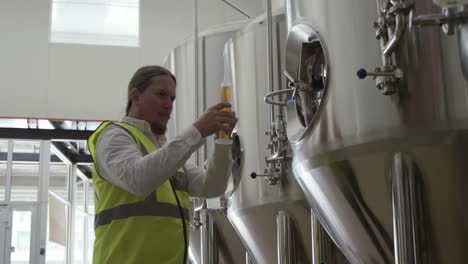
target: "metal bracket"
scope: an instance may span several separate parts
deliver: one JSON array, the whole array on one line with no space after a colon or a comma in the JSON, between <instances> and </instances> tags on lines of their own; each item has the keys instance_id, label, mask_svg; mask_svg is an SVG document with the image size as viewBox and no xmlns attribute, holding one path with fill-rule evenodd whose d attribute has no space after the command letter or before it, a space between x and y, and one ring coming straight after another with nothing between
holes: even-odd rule
<instances>
[{"instance_id":1,"label":"metal bracket","mask_svg":"<svg viewBox=\"0 0 468 264\"><path fill-rule=\"evenodd\" d=\"M357 71L358 78L363 79L369 76L373 76L376 82L376 87L385 95L390 95L398 92L399 83L404 76L403 72L398 66L393 55L395 50L398 46L406 30L407 25L410 31L416 26L441 26L444 33L448 35L453 34L457 25L461 25L468 20L468 14L466 6L460 5L448 6L442 7L442 13L421 15L413 18L414 6L414 2L408 3L402 0L396 0L386 1L384 9L380 5L381 0L376 0L379 8L379 19L373 24L376 31L376 38L380 41L382 56L382 67L377 69L373 72L369 72L362 68ZM468 65L468 59L462 57L462 66Z\"/></svg>"},{"instance_id":2,"label":"metal bracket","mask_svg":"<svg viewBox=\"0 0 468 264\"><path fill-rule=\"evenodd\" d=\"M441 13L420 15L413 18L413 10L410 14L409 27L411 31L415 26L419 27L426 26L441 26L443 31L447 35L451 35L455 33L455 29L457 25L461 25L468 20L468 13L465 6L461 5L457 5L453 6L449 6L443 7Z\"/></svg>"},{"instance_id":3,"label":"metal bracket","mask_svg":"<svg viewBox=\"0 0 468 264\"><path fill-rule=\"evenodd\" d=\"M437 14L430 14L420 15L414 18L412 11L410 14L410 30L416 26L418 27L427 26L441 26L443 32L447 35L453 35L458 28L458 42L460 59L461 61L462 71L466 80L468 80L468 5L449 5L442 7L442 12Z\"/></svg>"},{"instance_id":4,"label":"metal bracket","mask_svg":"<svg viewBox=\"0 0 468 264\"><path fill-rule=\"evenodd\" d=\"M286 107L287 103L286 102L274 101L271 100L272 97L285 94L293 93L296 90L293 88L287 88L289 89L284 89L282 90L271 92L265 95L264 100L267 104L276 105L284 107Z\"/></svg>"}]
</instances>

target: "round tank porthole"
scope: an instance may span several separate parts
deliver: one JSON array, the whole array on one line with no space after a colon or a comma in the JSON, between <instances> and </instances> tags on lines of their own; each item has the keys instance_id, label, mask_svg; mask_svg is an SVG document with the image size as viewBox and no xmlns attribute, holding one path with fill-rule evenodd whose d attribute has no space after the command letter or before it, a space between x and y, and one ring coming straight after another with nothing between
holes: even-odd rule
<instances>
[{"instance_id":1,"label":"round tank porthole","mask_svg":"<svg viewBox=\"0 0 468 264\"><path fill-rule=\"evenodd\" d=\"M243 162L243 149L241 145L240 137L237 133L233 133L232 136L233 143L231 148L231 152L233 160L234 161L232 167L231 172L231 176L229 180L227 189L225 193L226 198L229 198L235 190L239 184L240 183L241 175L241 170Z\"/></svg>"},{"instance_id":2,"label":"round tank porthole","mask_svg":"<svg viewBox=\"0 0 468 264\"><path fill-rule=\"evenodd\" d=\"M288 86L293 89L291 96L287 103L287 130L289 140L294 142L301 139L304 135L309 127L313 125L320 111L322 102L326 91L327 77L327 61L322 42L317 34L310 26L303 24L298 24L291 29L288 36L286 47L286 69L285 73L288 79Z\"/></svg>"}]
</instances>

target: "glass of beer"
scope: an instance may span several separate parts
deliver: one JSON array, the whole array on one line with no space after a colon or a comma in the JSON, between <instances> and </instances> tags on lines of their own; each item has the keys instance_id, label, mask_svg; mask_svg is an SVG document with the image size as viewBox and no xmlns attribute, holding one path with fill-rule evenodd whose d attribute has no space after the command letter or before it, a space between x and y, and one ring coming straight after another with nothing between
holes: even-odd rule
<instances>
[{"instance_id":1,"label":"glass of beer","mask_svg":"<svg viewBox=\"0 0 468 264\"><path fill-rule=\"evenodd\" d=\"M220 98L222 102L231 103L231 89L232 85L229 83L222 82L221 85L221 98ZM230 139L230 134L222 130L220 131L219 132L219 138L224 139ZM230 106L225 108L223 108L222 111L230 112L231 110ZM228 124L225 124L225 126L228 126Z\"/></svg>"}]
</instances>

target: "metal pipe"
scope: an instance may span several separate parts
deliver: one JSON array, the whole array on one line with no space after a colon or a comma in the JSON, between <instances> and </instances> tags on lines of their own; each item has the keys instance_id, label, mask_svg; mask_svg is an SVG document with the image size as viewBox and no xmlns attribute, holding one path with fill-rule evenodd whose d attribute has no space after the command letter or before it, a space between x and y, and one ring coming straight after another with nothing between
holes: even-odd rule
<instances>
[{"instance_id":1,"label":"metal pipe","mask_svg":"<svg viewBox=\"0 0 468 264\"><path fill-rule=\"evenodd\" d=\"M386 33L387 32L382 32L382 34L379 39L381 50L384 50L387 42L388 41L388 37ZM380 23L383 23L384 19L383 10L381 6L381 0L376 0L379 20ZM390 58L389 56L382 53L382 60L384 68L390 64Z\"/></svg>"},{"instance_id":2,"label":"metal pipe","mask_svg":"<svg viewBox=\"0 0 468 264\"><path fill-rule=\"evenodd\" d=\"M334 242L330 237L327 232L320 223L318 219L315 215L311 209L311 227L312 249L312 264L335 263L349 263L342 254Z\"/></svg>"},{"instance_id":3,"label":"metal pipe","mask_svg":"<svg viewBox=\"0 0 468 264\"><path fill-rule=\"evenodd\" d=\"M287 88L289 89L285 89L268 93L266 96L265 94L264 101L267 103L272 105L285 106L287 105L287 103L279 101L274 101L270 99L275 96L280 95L287 93L291 93L296 89L294 88Z\"/></svg>"},{"instance_id":4,"label":"metal pipe","mask_svg":"<svg viewBox=\"0 0 468 264\"><path fill-rule=\"evenodd\" d=\"M319 238L320 230L320 225L317 218L316 217L312 210L311 211L311 235L312 255L312 264L321 264L320 261L321 256L320 255L320 236Z\"/></svg>"},{"instance_id":5,"label":"metal pipe","mask_svg":"<svg viewBox=\"0 0 468 264\"><path fill-rule=\"evenodd\" d=\"M198 0L194 0L194 76L196 100L195 101L195 114L198 119L199 111L199 75L198 71L199 59L199 44L198 15ZM200 152L198 149L195 153L197 157L195 157L197 165L201 165L200 156Z\"/></svg>"},{"instance_id":6,"label":"metal pipe","mask_svg":"<svg viewBox=\"0 0 468 264\"><path fill-rule=\"evenodd\" d=\"M418 256L420 248L419 239L419 230L423 225L418 218L418 205L421 204L417 202L415 174L412 160L408 157L401 153L397 153L394 157L392 187L393 226L394 238L395 264L417 264L422 262Z\"/></svg>"},{"instance_id":7,"label":"metal pipe","mask_svg":"<svg viewBox=\"0 0 468 264\"><path fill-rule=\"evenodd\" d=\"M51 141L42 141L40 146L39 177L40 181L39 182L38 196L37 209L37 223L34 224L38 231L36 238L36 243L38 252L36 252L35 263L45 263L45 254L43 253L46 248L47 233L46 230L47 220L48 194L47 190L49 185L50 161L50 157ZM72 183L69 185L71 189L71 187Z\"/></svg>"},{"instance_id":8,"label":"metal pipe","mask_svg":"<svg viewBox=\"0 0 468 264\"><path fill-rule=\"evenodd\" d=\"M214 264L213 253L214 252L213 248L214 240L213 242L213 237L212 235L213 231L212 227L213 227L211 218L208 213L207 210L203 210L201 214L202 219L201 234L200 232L201 238L200 236L201 242L201 264Z\"/></svg>"},{"instance_id":9,"label":"metal pipe","mask_svg":"<svg viewBox=\"0 0 468 264\"><path fill-rule=\"evenodd\" d=\"M288 32L292 27L294 19L293 17L292 0L285 0L286 18L286 27Z\"/></svg>"},{"instance_id":10,"label":"metal pipe","mask_svg":"<svg viewBox=\"0 0 468 264\"><path fill-rule=\"evenodd\" d=\"M277 76L278 90L282 90L285 83L283 80L284 76L281 73L281 67L277 67ZM282 52L280 48L276 48L276 65L282 65L281 62L281 52ZM279 107L278 111L278 117L281 121L283 116L285 115L283 107ZM276 36L280 36L281 28L280 30L280 25L276 22L275 28L275 32ZM277 37L276 40L276 47L281 47L281 41L279 37ZM280 94L279 101L283 101L284 96ZM283 123L279 125L285 125L283 121ZM286 130L285 128L281 128L281 129Z\"/></svg>"},{"instance_id":11,"label":"metal pipe","mask_svg":"<svg viewBox=\"0 0 468 264\"><path fill-rule=\"evenodd\" d=\"M397 46L399 42L405 31L405 27L404 23L405 19L404 15L398 13L395 17L395 30L391 35L390 39L389 40L386 44L382 51L384 55L390 55L394 50Z\"/></svg>"},{"instance_id":12,"label":"metal pipe","mask_svg":"<svg viewBox=\"0 0 468 264\"><path fill-rule=\"evenodd\" d=\"M75 245L75 241L71 239L73 231L74 231L77 224L76 221L77 217L77 211L72 209L78 207L77 199L77 195L69 195L70 203L66 202L65 204L70 205L66 207L67 215L71 216L70 219L69 224L66 225L66 240L65 245L67 245L66 250L66 263L73 263L73 257L72 259L74 253L73 249ZM78 169L77 165L72 165L71 168L71 182L68 186L68 194L74 194L73 190L78 189L76 185L77 185L77 177L76 173ZM48 147L49 149L49 156L50 154L50 143ZM83 181L83 186L87 185ZM49 196L50 195L50 191L48 191ZM61 200L63 199L58 199Z\"/></svg>"},{"instance_id":13,"label":"metal pipe","mask_svg":"<svg viewBox=\"0 0 468 264\"><path fill-rule=\"evenodd\" d=\"M210 217L210 231L211 229L210 236L211 244L210 251L212 262L214 264L220 263L219 262L219 258L218 238L218 234L216 229L215 222Z\"/></svg>"},{"instance_id":14,"label":"metal pipe","mask_svg":"<svg viewBox=\"0 0 468 264\"><path fill-rule=\"evenodd\" d=\"M207 87L207 78L205 58L206 58L206 45L205 38L203 38L201 50L201 55L203 59L203 61L201 64L202 74L201 72L202 80L202 107L200 113L199 111L199 116L208 108L207 103L207 91L206 93ZM200 161L200 166L204 161L208 159L208 145L205 143L203 146L203 154Z\"/></svg>"},{"instance_id":15,"label":"metal pipe","mask_svg":"<svg viewBox=\"0 0 468 264\"><path fill-rule=\"evenodd\" d=\"M251 18L247 13L240 8L226 0L220 0L237 11L249 19Z\"/></svg>"},{"instance_id":16,"label":"metal pipe","mask_svg":"<svg viewBox=\"0 0 468 264\"><path fill-rule=\"evenodd\" d=\"M298 1L290 0L285 0L285 4L284 5L286 9L286 24L288 32L291 29L295 22L301 15L298 5Z\"/></svg>"},{"instance_id":17,"label":"metal pipe","mask_svg":"<svg viewBox=\"0 0 468 264\"><path fill-rule=\"evenodd\" d=\"M273 82L273 52L272 19L272 11L271 0L266 0L266 4L267 10L266 9L267 35L267 83L268 89L270 93L274 91ZM270 124L273 125L275 121L274 110L274 106L270 104Z\"/></svg>"},{"instance_id":18,"label":"metal pipe","mask_svg":"<svg viewBox=\"0 0 468 264\"><path fill-rule=\"evenodd\" d=\"M8 202L10 201L11 193L12 177L13 155L13 151L14 145L13 140L8 140L7 147L7 160L6 169L5 196L5 201Z\"/></svg>"},{"instance_id":19,"label":"metal pipe","mask_svg":"<svg viewBox=\"0 0 468 264\"><path fill-rule=\"evenodd\" d=\"M246 250L245 257L245 263L248 264L253 264L253 262L248 252Z\"/></svg>"},{"instance_id":20,"label":"metal pipe","mask_svg":"<svg viewBox=\"0 0 468 264\"><path fill-rule=\"evenodd\" d=\"M411 173L409 179L408 178L409 197L411 212L410 218L411 220L410 224L412 238L412 250L414 257L414 263L417 264L424 262L421 257L423 241L420 241L421 234L424 234L424 224L420 215L419 214L422 210L422 199L419 192L419 186L414 173ZM410 172L414 172L413 168L411 168Z\"/></svg>"},{"instance_id":21,"label":"metal pipe","mask_svg":"<svg viewBox=\"0 0 468 264\"><path fill-rule=\"evenodd\" d=\"M291 220L288 214L283 211L279 211L277 215L277 246L278 264L289 264L296 263L295 260L294 247L293 243L294 243L292 231L292 225Z\"/></svg>"},{"instance_id":22,"label":"metal pipe","mask_svg":"<svg viewBox=\"0 0 468 264\"><path fill-rule=\"evenodd\" d=\"M466 80L468 81L468 19L466 19L464 23L458 26L457 34L458 40L460 58L462 67L462 71ZM465 8L468 9L468 6Z\"/></svg>"}]
</instances>

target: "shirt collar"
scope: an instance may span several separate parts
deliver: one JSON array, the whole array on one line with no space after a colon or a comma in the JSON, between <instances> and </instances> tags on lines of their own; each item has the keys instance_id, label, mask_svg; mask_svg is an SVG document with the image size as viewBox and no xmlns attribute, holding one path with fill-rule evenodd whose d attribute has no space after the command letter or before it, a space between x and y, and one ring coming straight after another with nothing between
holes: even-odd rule
<instances>
[{"instance_id":1,"label":"shirt collar","mask_svg":"<svg viewBox=\"0 0 468 264\"><path fill-rule=\"evenodd\" d=\"M134 118L126 116L124 116L121 121L122 122L126 123L133 126L138 129L146 136L152 141L160 146L164 145L166 143L167 139L165 135L161 135L155 134L152 132L150 124L147 121Z\"/></svg>"}]
</instances>

